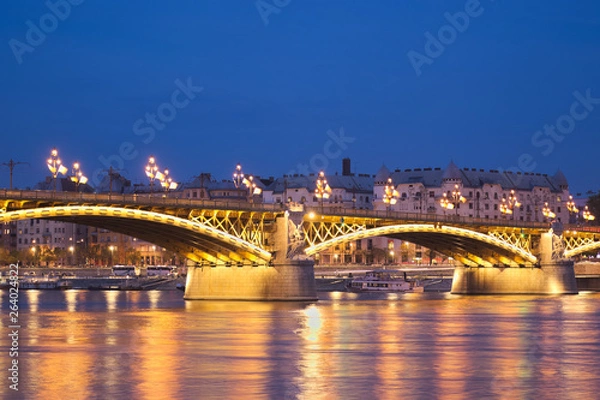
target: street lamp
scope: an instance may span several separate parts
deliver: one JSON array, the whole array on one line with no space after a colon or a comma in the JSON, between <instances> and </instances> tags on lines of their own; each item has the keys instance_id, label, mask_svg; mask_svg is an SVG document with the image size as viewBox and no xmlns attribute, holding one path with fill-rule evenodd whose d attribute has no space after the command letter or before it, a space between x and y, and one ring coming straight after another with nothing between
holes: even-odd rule
<instances>
[{"instance_id":1,"label":"street lamp","mask_svg":"<svg viewBox=\"0 0 600 400\"><path fill-rule=\"evenodd\" d=\"M113 253L116 248L115 246L111 245L109 247L110 255L111 253L110 260L111 265L113 265Z\"/></svg>"},{"instance_id":2,"label":"street lamp","mask_svg":"<svg viewBox=\"0 0 600 400\"><path fill-rule=\"evenodd\" d=\"M500 205L500 209L501 213L507 215L511 215L511 219L514 219L513 210L515 207L517 208L521 206L521 204L518 200L514 190L511 190L508 199L504 198L503 197L502 202Z\"/></svg>"},{"instance_id":3,"label":"street lamp","mask_svg":"<svg viewBox=\"0 0 600 400\"><path fill-rule=\"evenodd\" d=\"M332 190L331 189L327 182L324 171L320 171L318 177L316 181L315 195L319 200L323 210L323 200L328 199Z\"/></svg>"},{"instance_id":4,"label":"street lamp","mask_svg":"<svg viewBox=\"0 0 600 400\"><path fill-rule=\"evenodd\" d=\"M262 193L262 189L257 186L252 175L245 176L242 170L241 164L237 164L233 174L233 180L236 190L243 186L247 187L248 192L247 199L249 202L253 202L253 195L259 195Z\"/></svg>"},{"instance_id":5,"label":"street lamp","mask_svg":"<svg viewBox=\"0 0 600 400\"><path fill-rule=\"evenodd\" d=\"M35 267L36 264L36 249L35 245L32 245L31 250L33 257L33 263Z\"/></svg>"},{"instance_id":6,"label":"street lamp","mask_svg":"<svg viewBox=\"0 0 600 400\"><path fill-rule=\"evenodd\" d=\"M586 205L582 213L584 220L589 223L590 222L594 220L595 220L595 216L592 214L590 212L587 205Z\"/></svg>"},{"instance_id":7,"label":"street lamp","mask_svg":"<svg viewBox=\"0 0 600 400\"><path fill-rule=\"evenodd\" d=\"M154 192L153 191L153 188L154 180L157 179L160 181L163 175L158 169L158 167L156 163L155 157L151 156L150 155L148 162L148 163L145 168L145 172L147 177L149 178L150 186L150 193Z\"/></svg>"},{"instance_id":8,"label":"street lamp","mask_svg":"<svg viewBox=\"0 0 600 400\"><path fill-rule=\"evenodd\" d=\"M555 218L556 216L556 215L549 207L548 202L545 202L545 204L542 210L542 213L544 217L551 220Z\"/></svg>"},{"instance_id":9,"label":"street lamp","mask_svg":"<svg viewBox=\"0 0 600 400\"><path fill-rule=\"evenodd\" d=\"M71 260L70 265L74 265L75 264L74 261L74 250L75 250L74 246L69 246L69 248L68 249L71 254Z\"/></svg>"},{"instance_id":10,"label":"street lamp","mask_svg":"<svg viewBox=\"0 0 600 400\"><path fill-rule=\"evenodd\" d=\"M168 193L169 190L173 190L177 189L178 185L178 183L173 181L171 177L169 175L169 171L170 170L166 169L165 170L162 175L163 175L161 180L160 181L161 185L165 190Z\"/></svg>"},{"instance_id":11,"label":"street lamp","mask_svg":"<svg viewBox=\"0 0 600 400\"><path fill-rule=\"evenodd\" d=\"M54 183L54 190L56 193L56 182L58 174L65 174L68 170L62 163L58 156L58 152L56 148L52 148L51 155L47 162L47 166L51 173L53 177Z\"/></svg>"},{"instance_id":12,"label":"street lamp","mask_svg":"<svg viewBox=\"0 0 600 400\"><path fill-rule=\"evenodd\" d=\"M396 190L395 188L391 177L389 177L386 184L384 188L383 198L383 202L387 205L387 210L389 211L390 210L392 205L396 204L399 194Z\"/></svg>"},{"instance_id":13,"label":"street lamp","mask_svg":"<svg viewBox=\"0 0 600 400\"><path fill-rule=\"evenodd\" d=\"M79 162L75 162L73 165L71 180L71 181L75 183L76 187L76 192L78 192L80 183L81 184L86 184L88 180L88 178L87 177L83 175L82 171L81 171Z\"/></svg>"},{"instance_id":14,"label":"street lamp","mask_svg":"<svg viewBox=\"0 0 600 400\"><path fill-rule=\"evenodd\" d=\"M455 184L454 189L451 194L449 198L446 193L443 194L443 198L439 201L442 208L450 210L455 209L458 216L458 204L466 202L466 198L463 197L459 189L458 184Z\"/></svg>"},{"instance_id":15,"label":"street lamp","mask_svg":"<svg viewBox=\"0 0 600 400\"><path fill-rule=\"evenodd\" d=\"M575 222L576 216L579 212L579 210L576 205L573 199L572 195L569 196L569 201L567 201L566 206L569 213L570 218L569 219L569 223L571 223Z\"/></svg>"},{"instance_id":16,"label":"street lamp","mask_svg":"<svg viewBox=\"0 0 600 400\"><path fill-rule=\"evenodd\" d=\"M447 197L447 195L445 192L440 200L440 205L444 210L444 216L446 212L446 209L450 210L454 208L454 206Z\"/></svg>"}]
</instances>

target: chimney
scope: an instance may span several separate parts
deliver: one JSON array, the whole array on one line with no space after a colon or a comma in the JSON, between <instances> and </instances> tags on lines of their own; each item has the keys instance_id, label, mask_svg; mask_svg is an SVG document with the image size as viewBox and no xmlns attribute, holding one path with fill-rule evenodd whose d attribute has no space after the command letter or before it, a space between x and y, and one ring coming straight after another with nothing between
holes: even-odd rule
<instances>
[{"instance_id":1,"label":"chimney","mask_svg":"<svg viewBox=\"0 0 600 400\"><path fill-rule=\"evenodd\" d=\"M342 161L342 175L345 176L351 176L351 162L350 158L344 158Z\"/></svg>"}]
</instances>

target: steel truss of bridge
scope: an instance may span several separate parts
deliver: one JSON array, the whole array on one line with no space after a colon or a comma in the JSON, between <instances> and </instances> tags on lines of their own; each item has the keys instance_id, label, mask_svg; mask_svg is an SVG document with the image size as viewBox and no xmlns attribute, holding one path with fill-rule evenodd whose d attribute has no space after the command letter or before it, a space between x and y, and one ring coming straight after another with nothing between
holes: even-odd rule
<instances>
[{"instance_id":1,"label":"steel truss of bridge","mask_svg":"<svg viewBox=\"0 0 600 400\"><path fill-rule=\"evenodd\" d=\"M0 192L0 223L33 218L47 218L99 227L136 237L177 252L195 261L212 265L238 266L247 265L270 265L276 248L277 218L287 218L291 222L288 237L291 257L301 254L309 257L327 248L370 237L384 236L414 243L454 258L466 266L497 266L528 267L537 266L539 262L539 236L551 228L550 223L527 222L504 219L495 220L444 215L349 209L328 206L308 208L302 211L291 211L281 204L249 203L245 201L208 201L167 197L160 193L148 195L93 194L65 192L4 190ZM566 226L562 234L565 256L570 257L600 248L600 229Z\"/></svg>"}]
</instances>

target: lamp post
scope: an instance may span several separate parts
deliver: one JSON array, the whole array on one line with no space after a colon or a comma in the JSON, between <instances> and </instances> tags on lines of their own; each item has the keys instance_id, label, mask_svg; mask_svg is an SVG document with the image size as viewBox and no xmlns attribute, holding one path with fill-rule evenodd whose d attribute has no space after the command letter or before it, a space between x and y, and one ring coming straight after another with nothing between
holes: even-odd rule
<instances>
[{"instance_id":1,"label":"lamp post","mask_svg":"<svg viewBox=\"0 0 600 400\"><path fill-rule=\"evenodd\" d=\"M155 157L151 156L150 155L148 162L148 163L145 168L145 171L146 175L149 179L150 189L150 193L154 192L153 191L154 180L159 179L160 181L160 176L163 174L158 171L158 166L157 166Z\"/></svg>"},{"instance_id":2,"label":"lamp post","mask_svg":"<svg viewBox=\"0 0 600 400\"><path fill-rule=\"evenodd\" d=\"M74 262L74 253L75 249L74 246L69 246L68 250L70 253L71 254L70 259L70 264L72 267L75 263Z\"/></svg>"},{"instance_id":3,"label":"lamp post","mask_svg":"<svg viewBox=\"0 0 600 400\"><path fill-rule=\"evenodd\" d=\"M447 195L445 192L440 200L440 205L443 209L444 215L446 214L446 210L450 210L454 208L454 206L447 197Z\"/></svg>"},{"instance_id":4,"label":"lamp post","mask_svg":"<svg viewBox=\"0 0 600 400\"><path fill-rule=\"evenodd\" d=\"M327 182L324 171L320 171L318 177L316 181L315 195L319 200L322 211L324 206L323 203L324 199L330 198L331 189Z\"/></svg>"},{"instance_id":5,"label":"lamp post","mask_svg":"<svg viewBox=\"0 0 600 400\"><path fill-rule=\"evenodd\" d=\"M254 195L259 195L262 193L262 189L258 187L254 181L254 177L251 175L246 176L242 171L242 167L241 164L237 164L233 174L233 181L237 190L244 185L248 190L247 197L247 201L251 203L253 202Z\"/></svg>"},{"instance_id":6,"label":"lamp post","mask_svg":"<svg viewBox=\"0 0 600 400\"><path fill-rule=\"evenodd\" d=\"M576 221L576 216L578 215L579 211L573 199L572 195L569 196L569 201L567 201L566 206L569 213L569 223L575 223Z\"/></svg>"},{"instance_id":7,"label":"lamp post","mask_svg":"<svg viewBox=\"0 0 600 400\"><path fill-rule=\"evenodd\" d=\"M590 212L587 205L586 205L583 210L582 215L584 219L587 223L589 223L594 220L595 220L595 216Z\"/></svg>"},{"instance_id":8,"label":"lamp post","mask_svg":"<svg viewBox=\"0 0 600 400\"><path fill-rule=\"evenodd\" d=\"M82 171L81 171L79 162L75 162L73 165L71 180L75 183L76 187L76 192L80 191L79 190L79 185L82 184L86 184L88 180L88 178L87 177L83 175Z\"/></svg>"},{"instance_id":9,"label":"lamp post","mask_svg":"<svg viewBox=\"0 0 600 400\"><path fill-rule=\"evenodd\" d=\"M396 190L395 188L391 177L389 177L386 184L384 188L383 198L383 202L387 205L387 210L390 211L392 205L396 204L399 194Z\"/></svg>"},{"instance_id":10,"label":"lamp post","mask_svg":"<svg viewBox=\"0 0 600 400\"><path fill-rule=\"evenodd\" d=\"M466 198L463 197L459 189L458 184L455 184L454 189L451 193L449 198L446 193L443 194L443 198L439 201L442 208L450 210L455 208L457 217L458 215L458 207L460 203L466 202Z\"/></svg>"},{"instance_id":11,"label":"lamp post","mask_svg":"<svg viewBox=\"0 0 600 400\"><path fill-rule=\"evenodd\" d=\"M556 215L550 208L547 201L545 204L542 210L542 213L544 217L550 220L553 220L556 216Z\"/></svg>"},{"instance_id":12,"label":"lamp post","mask_svg":"<svg viewBox=\"0 0 600 400\"><path fill-rule=\"evenodd\" d=\"M458 214L458 208L460 203L462 203L466 202L466 198L463 197L459 188L458 184L455 184L455 188L452 192L452 199L457 216Z\"/></svg>"},{"instance_id":13,"label":"lamp post","mask_svg":"<svg viewBox=\"0 0 600 400\"><path fill-rule=\"evenodd\" d=\"M31 250L33 257L33 264L35 268L36 262L36 248L35 244L33 244L31 248ZM32 242L34 243L36 242Z\"/></svg>"},{"instance_id":14,"label":"lamp post","mask_svg":"<svg viewBox=\"0 0 600 400\"><path fill-rule=\"evenodd\" d=\"M514 190L511 190L507 200L504 196L500 205L500 210L502 214L511 216L511 219L514 219L514 208L517 208L521 206L521 204L518 200Z\"/></svg>"},{"instance_id":15,"label":"lamp post","mask_svg":"<svg viewBox=\"0 0 600 400\"><path fill-rule=\"evenodd\" d=\"M115 246L111 245L109 246L110 256L110 263L112 267L114 265L113 256L114 251L116 248Z\"/></svg>"},{"instance_id":16,"label":"lamp post","mask_svg":"<svg viewBox=\"0 0 600 400\"><path fill-rule=\"evenodd\" d=\"M173 180L169 175L169 170L167 169L166 168L162 174L163 175L161 180L160 181L161 185L165 190L168 195L169 190L173 190L177 189L178 185L178 183L173 181Z\"/></svg>"},{"instance_id":17,"label":"lamp post","mask_svg":"<svg viewBox=\"0 0 600 400\"><path fill-rule=\"evenodd\" d=\"M58 152L56 148L51 149L51 155L47 162L47 166L51 173L53 178L54 184L54 192L56 192L56 182L58 175L63 174L64 176L68 170L62 163L58 156Z\"/></svg>"}]
</instances>

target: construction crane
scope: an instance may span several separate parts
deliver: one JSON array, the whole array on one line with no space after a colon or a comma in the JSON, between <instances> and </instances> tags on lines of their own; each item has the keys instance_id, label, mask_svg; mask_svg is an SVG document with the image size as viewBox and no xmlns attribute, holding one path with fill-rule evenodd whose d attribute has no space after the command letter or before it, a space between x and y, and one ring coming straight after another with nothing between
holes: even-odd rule
<instances>
[{"instance_id":1,"label":"construction crane","mask_svg":"<svg viewBox=\"0 0 600 400\"><path fill-rule=\"evenodd\" d=\"M10 172L10 188L12 191L13 187L13 171L14 167L21 164L24 164L31 165L27 162L15 161L11 159L9 160L11 161L2 163L1 165L6 166L9 168Z\"/></svg>"}]
</instances>

